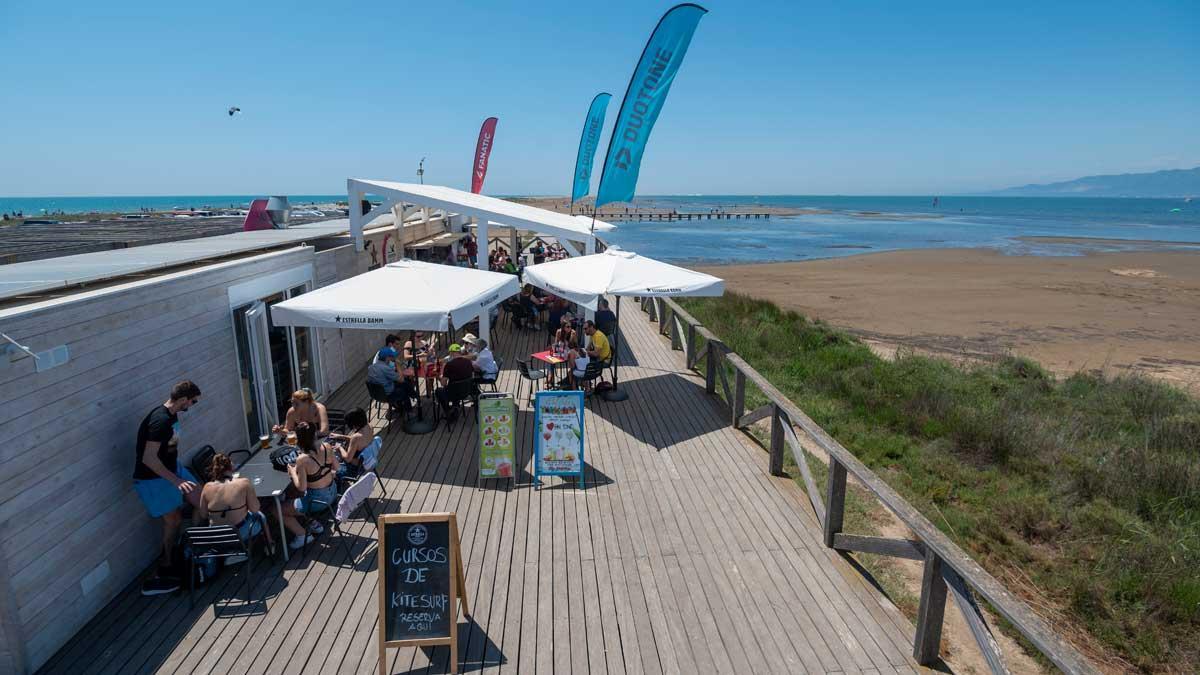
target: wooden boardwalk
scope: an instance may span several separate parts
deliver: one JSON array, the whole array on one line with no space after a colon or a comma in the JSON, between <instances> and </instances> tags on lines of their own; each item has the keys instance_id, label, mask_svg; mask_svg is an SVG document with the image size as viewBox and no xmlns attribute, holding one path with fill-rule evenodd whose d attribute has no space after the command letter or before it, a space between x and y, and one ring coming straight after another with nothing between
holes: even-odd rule
<instances>
[{"instance_id":1,"label":"wooden boardwalk","mask_svg":"<svg viewBox=\"0 0 1200 675\"><path fill-rule=\"evenodd\" d=\"M380 472L390 491L387 511L457 511L473 617L460 625L460 657L464 671L563 673L687 673L913 672L912 625L838 554L822 545L820 528L802 492L788 479L769 476L766 453L728 425L728 411L705 393L703 380L683 371L682 360L630 300L623 317L626 355L620 381L631 397L626 403L588 401L587 488L566 488L551 477L543 490L530 489L530 448L517 454L525 468L516 489L475 489L475 427L469 422L414 438L397 429L386 431ZM356 521L348 529L358 562L348 561L341 547L326 534L305 558L296 555L286 566L261 560L256 567L255 603L246 605L241 574L225 573L199 595L192 611L186 597L144 598L131 586L44 666L44 673L373 673L377 669L375 535L373 524ZM542 334L498 331L495 342L506 363L501 389L516 392L515 357L544 347ZM389 650L389 672L448 672L449 648ZM335 394L333 406L364 405L364 388L352 383ZM533 414L521 399L517 438L531 439Z\"/></svg>"}]
</instances>

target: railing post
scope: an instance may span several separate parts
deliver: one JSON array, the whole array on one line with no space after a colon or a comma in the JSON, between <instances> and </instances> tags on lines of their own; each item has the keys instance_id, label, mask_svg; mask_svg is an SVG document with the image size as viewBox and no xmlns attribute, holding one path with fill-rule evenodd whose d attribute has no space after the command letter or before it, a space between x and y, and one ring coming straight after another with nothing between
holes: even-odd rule
<instances>
[{"instance_id":1,"label":"railing post","mask_svg":"<svg viewBox=\"0 0 1200 675\"><path fill-rule=\"evenodd\" d=\"M784 461L784 451L785 441L783 424L788 423L784 418L778 405L773 405L770 450L769 470L771 475L780 476L784 475L783 465Z\"/></svg>"},{"instance_id":2,"label":"railing post","mask_svg":"<svg viewBox=\"0 0 1200 675\"><path fill-rule=\"evenodd\" d=\"M685 344L685 363L689 371L694 365L695 346L696 336L695 325L689 323L687 333Z\"/></svg>"},{"instance_id":3,"label":"railing post","mask_svg":"<svg viewBox=\"0 0 1200 675\"><path fill-rule=\"evenodd\" d=\"M847 477L846 468L836 459L832 457L830 459L826 498L826 516L823 531L825 545L831 549L834 545L834 536L842 531Z\"/></svg>"},{"instance_id":4,"label":"railing post","mask_svg":"<svg viewBox=\"0 0 1200 675\"><path fill-rule=\"evenodd\" d=\"M671 346L672 350L678 350L682 349L682 337L680 329L680 321L673 311L670 327Z\"/></svg>"},{"instance_id":5,"label":"railing post","mask_svg":"<svg viewBox=\"0 0 1200 675\"><path fill-rule=\"evenodd\" d=\"M936 663L938 659L943 622L947 588L942 572L942 561L931 548L927 548L923 574L922 588L916 626L913 656L920 665L930 666Z\"/></svg>"},{"instance_id":6,"label":"railing post","mask_svg":"<svg viewBox=\"0 0 1200 675\"><path fill-rule=\"evenodd\" d=\"M710 341L706 344L707 353L705 377L706 382L705 386L707 394L715 395L717 357L717 350L714 342Z\"/></svg>"},{"instance_id":7,"label":"railing post","mask_svg":"<svg viewBox=\"0 0 1200 675\"><path fill-rule=\"evenodd\" d=\"M672 320L671 313L664 300L658 298L659 306L658 308L659 322L658 330L661 335L666 335L669 327L669 322Z\"/></svg>"},{"instance_id":8,"label":"railing post","mask_svg":"<svg viewBox=\"0 0 1200 675\"><path fill-rule=\"evenodd\" d=\"M745 387L746 379L745 375L741 369L735 367L735 382L733 395L733 399L730 403L731 407L731 426L735 428L739 427L739 421L745 412Z\"/></svg>"}]
</instances>

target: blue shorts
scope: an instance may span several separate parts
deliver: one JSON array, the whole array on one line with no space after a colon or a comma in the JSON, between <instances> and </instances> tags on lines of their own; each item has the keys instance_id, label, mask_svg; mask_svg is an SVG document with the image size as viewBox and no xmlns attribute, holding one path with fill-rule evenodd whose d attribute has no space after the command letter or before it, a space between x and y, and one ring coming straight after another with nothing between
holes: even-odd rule
<instances>
[{"instance_id":1,"label":"blue shorts","mask_svg":"<svg viewBox=\"0 0 1200 675\"><path fill-rule=\"evenodd\" d=\"M134 488L150 516L157 518L182 508L184 502L184 497L180 490L167 480L162 478L134 480ZM179 466L176 474L184 480L199 484L199 482L187 468Z\"/></svg>"},{"instance_id":2,"label":"blue shorts","mask_svg":"<svg viewBox=\"0 0 1200 675\"><path fill-rule=\"evenodd\" d=\"M310 514L327 509L333 502L336 496L336 480L329 485L323 488L309 488L302 497L296 499L294 503L295 510L299 513L304 514ZM320 504L314 503L315 501L324 502Z\"/></svg>"},{"instance_id":3,"label":"blue shorts","mask_svg":"<svg viewBox=\"0 0 1200 675\"><path fill-rule=\"evenodd\" d=\"M243 542L248 542L264 530L265 518L263 514L259 512L250 512L238 527L238 533Z\"/></svg>"}]
</instances>

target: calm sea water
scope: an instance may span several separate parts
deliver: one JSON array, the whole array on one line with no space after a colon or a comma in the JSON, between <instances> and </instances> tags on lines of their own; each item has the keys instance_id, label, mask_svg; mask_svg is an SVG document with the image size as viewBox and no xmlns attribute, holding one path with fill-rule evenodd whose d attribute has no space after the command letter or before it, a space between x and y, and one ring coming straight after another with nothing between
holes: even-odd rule
<instances>
[{"instance_id":1,"label":"calm sea water","mask_svg":"<svg viewBox=\"0 0 1200 675\"><path fill-rule=\"evenodd\" d=\"M1179 248L1200 248L1200 202L1185 203L1182 199L1035 198L1002 197L945 197L935 208L927 197L760 197L731 196L725 197L666 197L648 198L654 205L686 212L722 208L763 206L820 209L831 212L791 217L772 216L769 220L739 220L623 223L605 238L618 245L658 259L692 263L735 263L836 257L881 251L921 248L991 248L1006 252L1045 255L1077 255L1096 250L1125 250L1145 247L1138 241L1179 242ZM1089 242L1085 244L1054 244L1029 241L1023 238L1043 236L1118 239L1126 242Z\"/></svg>"},{"instance_id":2,"label":"calm sea water","mask_svg":"<svg viewBox=\"0 0 1200 675\"><path fill-rule=\"evenodd\" d=\"M658 259L691 263L732 263L836 257L878 251L920 248L992 248L1007 252L1046 255L1078 255L1090 250L1121 250L1143 247L1138 241L1177 242L1180 248L1200 248L1200 201L1186 203L1181 199L1028 198L1016 197L944 197L935 208L928 197L781 196L682 196L638 198L653 206L700 213L717 208L787 207L830 211L793 217L773 216L768 220L740 220L620 223L618 230L606 236L611 242ZM0 212L23 211L27 216L45 212L135 211L143 207L151 209L245 207L256 196L242 195L207 196L0 198ZM1126 240L1122 243L1050 244L1025 240L1038 236L1078 237ZM291 204L326 203L346 198L342 195L290 195Z\"/></svg>"}]
</instances>

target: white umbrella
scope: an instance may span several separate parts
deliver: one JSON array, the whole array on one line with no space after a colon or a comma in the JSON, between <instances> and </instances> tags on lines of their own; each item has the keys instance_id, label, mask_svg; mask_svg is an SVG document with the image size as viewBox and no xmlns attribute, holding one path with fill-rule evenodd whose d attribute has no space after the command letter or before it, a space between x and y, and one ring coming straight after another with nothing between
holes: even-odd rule
<instances>
[{"instance_id":1,"label":"white umbrella","mask_svg":"<svg viewBox=\"0 0 1200 675\"><path fill-rule=\"evenodd\" d=\"M522 280L595 311L601 295L610 294L617 296L617 317L619 325L620 298L625 295L643 297L722 296L724 291L724 281L714 276L675 266L611 246L602 253L553 261L525 268ZM614 355L614 390L608 400L624 400L625 395L617 390L617 358L619 351L619 340Z\"/></svg>"},{"instance_id":2,"label":"white umbrella","mask_svg":"<svg viewBox=\"0 0 1200 675\"><path fill-rule=\"evenodd\" d=\"M333 328L447 331L454 325L462 325L520 291L519 281L514 275L408 260L401 260L382 267L273 305L270 310L273 324Z\"/></svg>"},{"instance_id":3,"label":"white umbrella","mask_svg":"<svg viewBox=\"0 0 1200 675\"><path fill-rule=\"evenodd\" d=\"M512 275L404 259L273 305L270 310L274 325L393 330L453 331L455 325L462 325L520 291L519 280ZM418 404L416 421L406 420L405 429L410 433L427 433L434 428L424 420L422 407Z\"/></svg>"}]
</instances>

